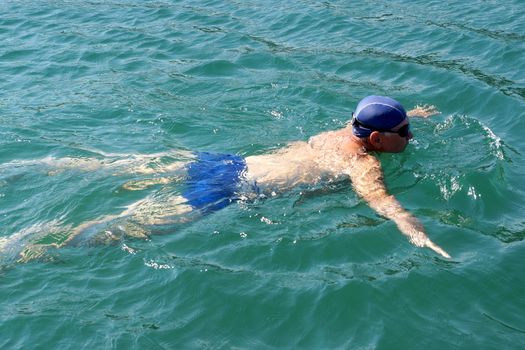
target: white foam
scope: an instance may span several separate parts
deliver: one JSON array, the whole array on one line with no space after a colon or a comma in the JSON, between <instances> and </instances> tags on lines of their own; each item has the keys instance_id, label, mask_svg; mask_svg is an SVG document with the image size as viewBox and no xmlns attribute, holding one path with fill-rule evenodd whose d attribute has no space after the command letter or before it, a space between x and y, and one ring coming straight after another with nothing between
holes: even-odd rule
<instances>
[{"instance_id":1,"label":"white foam","mask_svg":"<svg viewBox=\"0 0 525 350\"><path fill-rule=\"evenodd\" d=\"M504 158L504 154L502 149L502 145L501 138L500 138L488 127L481 123L480 123L482 127L487 133L487 135L489 139L489 143L490 147L493 152L493 153L498 159L503 160Z\"/></svg>"}]
</instances>

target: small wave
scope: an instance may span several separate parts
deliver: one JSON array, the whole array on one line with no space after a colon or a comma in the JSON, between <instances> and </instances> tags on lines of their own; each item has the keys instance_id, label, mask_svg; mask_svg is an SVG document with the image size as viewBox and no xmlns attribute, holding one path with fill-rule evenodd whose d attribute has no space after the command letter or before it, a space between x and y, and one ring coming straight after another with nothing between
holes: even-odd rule
<instances>
[{"instance_id":1,"label":"small wave","mask_svg":"<svg viewBox=\"0 0 525 350\"><path fill-rule=\"evenodd\" d=\"M448 22L439 22L431 20L427 20L426 24L435 26L447 29L451 28L455 28L459 29L463 31L471 32L485 36L493 39L502 40L508 42L521 41L525 41L525 35L517 33L503 31L501 30L493 30L485 28L476 28L462 23Z\"/></svg>"},{"instance_id":2,"label":"small wave","mask_svg":"<svg viewBox=\"0 0 525 350\"><path fill-rule=\"evenodd\" d=\"M488 234L493 236L505 243L510 243L522 241L525 239L525 222L514 225L513 227L509 227L502 225L499 226L489 233Z\"/></svg>"},{"instance_id":3,"label":"small wave","mask_svg":"<svg viewBox=\"0 0 525 350\"><path fill-rule=\"evenodd\" d=\"M497 89L507 96L517 96L521 98L525 98L525 89L521 87L515 82L502 76L487 73L480 69L469 66L464 60L456 59L453 60L439 59L437 55L428 54L416 56L412 56L407 54L401 54L379 50L374 48L367 48L361 51L361 54L372 57L385 58L392 61L411 63L443 69L447 71L453 71L458 72L475 79L489 86Z\"/></svg>"},{"instance_id":4,"label":"small wave","mask_svg":"<svg viewBox=\"0 0 525 350\"><path fill-rule=\"evenodd\" d=\"M185 72L185 74L190 75L205 76L210 77L229 77L237 75L243 69L239 66L229 61L225 60L214 60L216 61L207 62L192 68Z\"/></svg>"},{"instance_id":5,"label":"small wave","mask_svg":"<svg viewBox=\"0 0 525 350\"><path fill-rule=\"evenodd\" d=\"M513 163L513 156L510 152L516 153L505 144L503 140L486 124L473 117L462 115L450 115L444 120L432 126L431 134L424 138L420 138L417 145L418 149L417 156L425 159L425 168L414 172L421 184L438 190L439 197L450 203L463 202L463 206L468 203L481 210L486 204L486 199L496 196L502 196L511 186L505 176L509 165Z\"/></svg>"},{"instance_id":6,"label":"small wave","mask_svg":"<svg viewBox=\"0 0 525 350\"><path fill-rule=\"evenodd\" d=\"M505 149L507 148L502 139L495 134L490 127L477 119L464 115L453 115L446 118L443 122L436 125L434 131L435 134L444 134L448 132L453 132L456 134L466 135L471 134L471 135L482 134L483 139L487 141L486 145L488 145L488 153L500 160L509 162L510 158L505 155ZM451 131L453 127L458 131Z\"/></svg>"}]
</instances>

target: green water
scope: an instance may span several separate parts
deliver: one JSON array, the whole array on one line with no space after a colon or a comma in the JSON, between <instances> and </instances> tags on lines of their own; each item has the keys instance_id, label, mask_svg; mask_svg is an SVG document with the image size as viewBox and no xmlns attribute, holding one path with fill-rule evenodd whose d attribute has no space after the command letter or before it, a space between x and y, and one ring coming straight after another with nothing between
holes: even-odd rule
<instances>
[{"instance_id":1,"label":"green water","mask_svg":"<svg viewBox=\"0 0 525 350\"><path fill-rule=\"evenodd\" d=\"M415 139L403 154L380 156L389 190L425 224L429 236L452 255L451 261L410 245L392 223L378 216L345 184L321 188L303 188L263 201L232 206L148 241L127 239L110 245L71 246L49 252L49 258L22 264L6 251L0 257L0 349L525 349L525 278L521 268L525 247L524 190L525 76L525 13L523 1L297 1L26 1L0 1L0 238L20 237L21 246L51 227L73 226L106 215L119 213L128 204L161 189L157 187L131 194L121 188L132 176L113 176L106 171L69 170L52 175L34 161L49 157L108 157L182 150L228 152L244 155L260 154L345 124L357 102L368 94L390 95L410 108L419 103L433 104L443 113L431 119L413 121Z\"/></svg>"}]
</instances>

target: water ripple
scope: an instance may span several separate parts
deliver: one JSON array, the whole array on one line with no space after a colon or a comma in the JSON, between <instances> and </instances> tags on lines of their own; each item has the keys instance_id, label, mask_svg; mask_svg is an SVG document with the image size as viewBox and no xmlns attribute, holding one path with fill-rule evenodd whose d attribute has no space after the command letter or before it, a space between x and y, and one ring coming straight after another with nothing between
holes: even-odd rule
<instances>
[{"instance_id":1,"label":"water ripple","mask_svg":"<svg viewBox=\"0 0 525 350\"><path fill-rule=\"evenodd\" d=\"M94 0L23 1L0 1L0 229L0 257L2 348L74 348L82 338L81 348L265 348L272 349L371 348L500 348L523 347L520 287L525 283L517 267L524 252L523 129L524 90L522 50L524 46L523 13L521 1L500 2L476 0L470 3L413 0L355 2L341 1L178 1ZM16 256L26 244L44 238L45 232L56 231L54 237L84 222L121 211L146 193L123 190L123 184L136 177L83 166L57 172L37 162L43 160L87 159L100 162L178 150L206 150L250 155L270 152L293 140L305 140L316 133L344 126L359 99L371 93L391 95L409 107L417 103L433 103L444 113L432 119L412 121L416 137L403 154L380 156L389 190L424 224L430 237L451 252L455 259L448 262L409 244L393 223L376 215L352 190L348 182L294 191L265 201L241 203L148 240L122 239L112 245L82 244L47 251L51 258L15 265ZM173 193L153 190L158 197Z\"/></svg>"}]
</instances>

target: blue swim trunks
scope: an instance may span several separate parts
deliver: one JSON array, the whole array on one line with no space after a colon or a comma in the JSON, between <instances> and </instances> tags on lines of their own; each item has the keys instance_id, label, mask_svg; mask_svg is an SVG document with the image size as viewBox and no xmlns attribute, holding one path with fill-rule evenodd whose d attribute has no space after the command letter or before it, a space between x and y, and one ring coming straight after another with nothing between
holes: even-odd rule
<instances>
[{"instance_id":1,"label":"blue swim trunks","mask_svg":"<svg viewBox=\"0 0 525 350\"><path fill-rule=\"evenodd\" d=\"M195 160L187 165L187 183L182 195L193 208L201 211L207 213L221 209L238 200L238 193L241 185L243 173L246 171L246 163L243 157L227 154L218 154L203 152L198 152Z\"/></svg>"}]
</instances>

